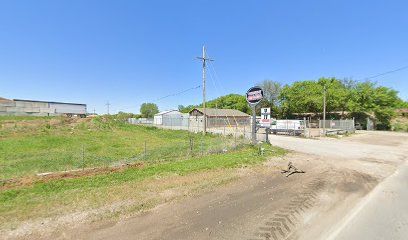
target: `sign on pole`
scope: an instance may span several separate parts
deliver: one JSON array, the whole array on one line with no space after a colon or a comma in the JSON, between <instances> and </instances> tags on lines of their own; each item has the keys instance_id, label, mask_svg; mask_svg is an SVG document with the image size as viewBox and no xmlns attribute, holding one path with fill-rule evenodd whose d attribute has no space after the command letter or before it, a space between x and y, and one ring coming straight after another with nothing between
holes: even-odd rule
<instances>
[{"instance_id":1,"label":"sign on pole","mask_svg":"<svg viewBox=\"0 0 408 240\"><path fill-rule=\"evenodd\" d=\"M252 109L252 132L251 137L253 145L254 144L256 144L256 106L263 98L263 91L260 87L256 86L249 89L246 94L246 99Z\"/></svg>"},{"instance_id":2,"label":"sign on pole","mask_svg":"<svg viewBox=\"0 0 408 240\"><path fill-rule=\"evenodd\" d=\"M263 98L263 90L259 87L256 86L251 88L247 91L246 96L247 101L252 107L257 105Z\"/></svg>"},{"instance_id":3,"label":"sign on pole","mask_svg":"<svg viewBox=\"0 0 408 240\"><path fill-rule=\"evenodd\" d=\"M271 111L271 108L261 108L261 115L260 124L262 127L269 128L271 125L271 119L270 115Z\"/></svg>"}]
</instances>

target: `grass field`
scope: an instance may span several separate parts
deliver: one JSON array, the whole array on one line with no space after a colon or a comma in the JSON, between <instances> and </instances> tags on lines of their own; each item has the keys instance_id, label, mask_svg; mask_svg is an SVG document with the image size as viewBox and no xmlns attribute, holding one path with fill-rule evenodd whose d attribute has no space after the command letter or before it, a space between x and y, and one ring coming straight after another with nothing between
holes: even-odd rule
<instances>
[{"instance_id":1,"label":"grass field","mask_svg":"<svg viewBox=\"0 0 408 240\"><path fill-rule=\"evenodd\" d=\"M0 131L0 180L32 175L37 173L59 171L82 168L104 166L126 162L130 163L138 161L147 162L170 161L195 155L204 155L210 153L232 148L236 144L234 139L210 135L204 137L199 134L191 134L185 131L173 131L114 122L110 121L104 122L102 118L96 118L90 121L82 120L75 122L65 118L43 118L35 119L31 117L27 118L10 117L5 120L0 118L4 126Z\"/></svg>"},{"instance_id":2,"label":"grass field","mask_svg":"<svg viewBox=\"0 0 408 240\"><path fill-rule=\"evenodd\" d=\"M211 185L227 181L233 177L227 174L230 169L259 164L272 156L284 155L284 150L267 145L261 146L266 149L263 155L259 155L259 147L248 145L242 138L237 142L236 138L211 135L192 134L185 131L176 131L129 125L101 118L90 120L79 120L74 122L63 118L42 118L40 119L3 119L1 132L0 150L2 154L0 160L2 178L27 178L37 172L57 171L69 168L80 168L84 166L104 166L123 161L144 163L141 167L127 168L117 171L88 176L79 176L75 178L52 179L48 181L40 180L10 188L0 188L0 229L19 227L21 223L37 219L50 218L71 213L84 212L109 206L126 205L126 212L133 212L152 207L170 198L161 196L165 189L176 189L178 197L206 184ZM85 162L81 157L82 145L85 149ZM145 156L145 141L149 148ZM190 145L191 138L194 145Z\"/></svg>"}]
</instances>

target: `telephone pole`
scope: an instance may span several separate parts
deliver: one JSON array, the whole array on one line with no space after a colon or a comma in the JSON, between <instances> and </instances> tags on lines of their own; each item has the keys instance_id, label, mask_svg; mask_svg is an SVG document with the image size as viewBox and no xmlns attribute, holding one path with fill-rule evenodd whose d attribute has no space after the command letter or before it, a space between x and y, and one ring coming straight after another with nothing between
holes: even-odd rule
<instances>
[{"instance_id":1,"label":"telephone pole","mask_svg":"<svg viewBox=\"0 0 408 240\"><path fill-rule=\"evenodd\" d=\"M206 133L207 122L206 115L206 65L207 61L214 61L211 59L207 58L206 53L205 46L203 46L202 53L202 57L197 57L198 59L202 61L202 76L203 84L202 88L203 92L203 135L207 134Z\"/></svg>"},{"instance_id":2,"label":"telephone pole","mask_svg":"<svg viewBox=\"0 0 408 240\"><path fill-rule=\"evenodd\" d=\"M324 85L323 101L323 135L326 136L326 85Z\"/></svg>"},{"instance_id":3,"label":"telephone pole","mask_svg":"<svg viewBox=\"0 0 408 240\"><path fill-rule=\"evenodd\" d=\"M109 100L106 104L107 108L107 115L109 115L109 110L111 103L110 105Z\"/></svg>"}]
</instances>

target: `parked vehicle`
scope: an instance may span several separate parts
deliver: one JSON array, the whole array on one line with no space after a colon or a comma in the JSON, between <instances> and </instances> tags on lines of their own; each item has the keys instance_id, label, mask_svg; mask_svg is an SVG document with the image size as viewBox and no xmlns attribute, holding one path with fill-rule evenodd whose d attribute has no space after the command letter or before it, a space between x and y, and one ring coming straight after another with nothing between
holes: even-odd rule
<instances>
[{"instance_id":1,"label":"parked vehicle","mask_svg":"<svg viewBox=\"0 0 408 240\"><path fill-rule=\"evenodd\" d=\"M304 130L304 124L305 126L304 120L272 120L270 131L274 134L281 133L286 133L290 135L300 135Z\"/></svg>"},{"instance_id":2,"label":"parked vehicle","mask_svg":"<svg viewBox=\"0 0 408 240\"><path fill-rule=\"evenodd\" d=\"M358 123L355 124L355 129L358 130L363 130L363 128L362 124Z\"/></svg>"}]
</instances>

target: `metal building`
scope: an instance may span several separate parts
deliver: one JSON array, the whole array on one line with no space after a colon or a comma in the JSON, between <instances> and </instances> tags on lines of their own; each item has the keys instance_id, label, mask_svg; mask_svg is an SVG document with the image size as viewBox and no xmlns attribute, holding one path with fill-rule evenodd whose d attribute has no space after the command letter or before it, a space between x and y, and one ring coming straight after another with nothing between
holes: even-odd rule
<instances>
[{"instance_id":1,"label":"metal building","mask_svg":"<svg viewBox=\"0 0 408 240\"><path fill-rule=\"evenodd\" d=\"M174 125L182 125L181 123L184 121L188 121L189 114L184 114L180 112L177 110L167 110L169 111L165 111L155 114L154 117L154 124L157 125L163 125L167 126Z\"/></svg>"},{"instance_id":2,"label":"metal building","mask_svg":"<svg viewBox=\"0 0 408 240\"><path fill-rule=\"evenodd\" d=\"M86 116L87 112L87 108L86 104L71 103L55 102L43 101L31 100L15 99L9 100L11 99L0 98L0 115L11 115L22 116L26 115L35 116L50 116L65 115L70 116L77 115L82 117Z\"/></svg>"},{"instance_id":3,"label":"metal building","mask_svg":"<svg viewBox=\"0 0 408 240\"><path fill-rule=\"evenodd\" d=\"M246 125L250 125L250 115L235 109L222 109L206 108L205 111L207 126L208 127L234 126ZM195 108L190 111L190 124L193 126L203 124L204 108Z\"/></svg>"}]
</instances>

